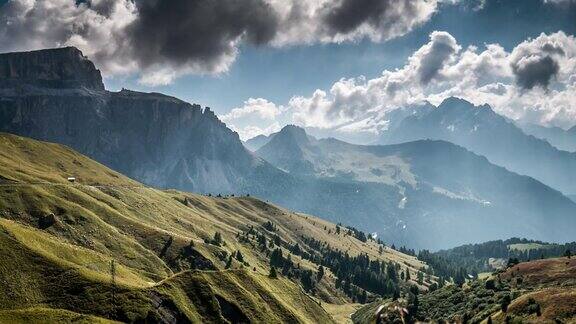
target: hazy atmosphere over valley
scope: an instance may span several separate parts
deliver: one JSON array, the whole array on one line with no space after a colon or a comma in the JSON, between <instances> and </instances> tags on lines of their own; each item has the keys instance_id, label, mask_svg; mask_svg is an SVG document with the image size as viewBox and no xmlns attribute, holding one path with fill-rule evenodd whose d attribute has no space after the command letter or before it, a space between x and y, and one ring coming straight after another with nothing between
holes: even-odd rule
<instances>
[{"instance_id":1,"label":"hazy atmosphere over valley","mask_svg":"<svg viewBox=\"0 0 576 324\"><path fill-rule=\"evenodd\" d=\"M576 159L576 0L0 0L0 323L576 323Z\"/></svg>"}]
</instances>

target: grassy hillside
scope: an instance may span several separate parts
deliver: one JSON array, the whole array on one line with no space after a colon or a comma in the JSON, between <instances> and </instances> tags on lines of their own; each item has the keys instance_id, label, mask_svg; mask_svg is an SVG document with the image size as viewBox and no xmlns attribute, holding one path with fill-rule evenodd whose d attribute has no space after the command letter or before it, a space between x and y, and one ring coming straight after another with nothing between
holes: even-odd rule
<instances>
[{"instance_id":1,"label":"grassy hillside","mask_svg":"<svg viewBox=\"0 0 576 324\"><path fill-rule=\"evenodd\" d=\"M383 304L385 309L384 315L392 317L396 315L394 306L407 307L412 306L414 319L429 321L447 320L451 322L488 323L488 317L494 323L576 323L576 259L563 257L525 262L514 265L504 270L496 272L491 276L483 280L476 280L467 282L461 287L450 285L430 293L419 295L416 309L408 300L390 301L378 301L365 306L352 316L356 323L369 323L375 319L375 310Z\"/></svg>"},{"instance_id":2,"label":"grassy hillside","mask_svg":"<svg viewBox=\"0 0 576 324\"><path fill-rule=\"evenodd\" d=\"M0 133L0 279L0 290L7 292L0 299L0 317L23 321L53 317L54 321L97 320L89 316L120 321L181 319L196 322L220 322L232 318L248 319L254 322L331 322L331 317L320 305L337 314L351 300L337 284L337 276L327 268L324 276L305 291L299 285L305 271L317 272L319 264L318 251L338 251L350 257L365 256L370 260L385 261L404 273L408 268L413 279L426 265L415 258L381 246L371 240L363 242L343 230L337 235L335 225L311 216L293 213L250 197L207 197L169 190L163 191L145 187L65 147ZM278 248L295 263L288 275L270 280L270 252ZM71 175L77 179L74 183L66 181ZM296 254L291 247L298 245L300 252ZM213 242L217 232L222 242ZM268 244L258 244L263 236Z\"/></svg>"}]
</instances>

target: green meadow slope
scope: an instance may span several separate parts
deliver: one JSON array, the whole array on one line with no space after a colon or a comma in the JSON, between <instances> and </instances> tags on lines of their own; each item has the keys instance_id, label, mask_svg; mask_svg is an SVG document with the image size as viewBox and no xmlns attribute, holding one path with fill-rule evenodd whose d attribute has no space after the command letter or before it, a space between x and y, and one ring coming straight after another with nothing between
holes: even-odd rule
<instances>
[{"instance_id":1,"label":"green meadow slope","mask_svg":"<svg viewBox=\"0 0 576 324\"><path fill-rule=\"evenodd\" d=\"M495 272L485 279L469 281L460 287L452 284L426 294L419 295L416 303L412 300L401 299L396 301L382 300L371 303L358 310L352 317L354 323L374 323L376 319L376 311L382 309L383 316L391 323L402 323L397 309L406 307L413 312L403 319L410 321L420 321L434 323L442 323L446 321L453 323L576 323L576 259L563 257L522 262Z\"/></svg>"},{"instance_id":2,"label":"green meadow slope","mask_svg":"<svg viewBox=\"0 0 576 324\"><path fill-rule=\"evenodd\" d=\"M336 276L328 270L312 289L305 292L296 279L284 275L275 280L268 277L270 269L270 248L258 246L255 232L277 237L277 246L301 269L317 271L319 264L312 258L305 259L289 252L289 247L298 244L302 250L312 254L315 248L308 239L313 238L334 250L345 251L351 256L365 254L372 260L379 260L394 264L403 271L409 270L413 277L426 266L415 258L381 246L371 240L363 242L344 232L336 234L335 225L311 216L294 213L250 197L209 197L168 190L164 191L146 187L66 147L6 134L0 134L0 288L4 293L0 298L0 322L92 322L113 320L125 322L144 320L168 322L208 322L245 321L266 323L285 322L329 323L334 320L321 305L334 312L350 303L350 298L336 287ZM222 236L222 244L211 242L217 232ZM264 225L269 222L274 224L273 232L267 231ZM238 251L242 254L242 258L229 258ZM74 183L67 181L70 176L77 178Z\"/></svg>"}]
</instances>

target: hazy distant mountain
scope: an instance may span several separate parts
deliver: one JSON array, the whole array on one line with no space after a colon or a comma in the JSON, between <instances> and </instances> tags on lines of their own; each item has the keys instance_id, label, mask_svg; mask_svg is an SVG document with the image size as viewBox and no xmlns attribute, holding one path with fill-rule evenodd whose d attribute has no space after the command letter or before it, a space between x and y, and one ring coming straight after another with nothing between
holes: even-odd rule
<instances>
[{"instance_id":1,"label":"hazy distant mountain","mask_svg":"<svg viewBox=\"0 0 576 324\"><path fill-rule=\"evenodd\" d=\"M272 134L268 136L264 135L258 135L254 137L243 142L244 146L250 150L250 151L254 152L256 151L268 142L273 136L273 134Z\"/></svg>"},{"instance_id":2,"label":"hazy distant mountain","mask_svg":"<svg viewBox=\"0 0 576 324\"><path fill-rule=\"evenodd\" d=\"M546 127L538 125L532 124L518 124L525 133L533 136L547 141L558 149L567 151L572 152L576 152L576 126L573 127L567 130L557 127Z\"/></svg>"},{"instance_id":3,"label":"hazy distant mountain","mask_svg":"<svg viewBox=\"0 0 576 324\"><path fill-rule=\"evenodd\" d=\"M453 144L442 141L420 141L388 146L365 146L349 144L335 139L317 139L306 134L304 130L295 126L287 126L256 153L281 169L299 176L329 179L335 183L353 183L361 190L390 189L388 194L380 198L396 206L373 214L373 222L365 225L384 236L403 237L402 241L410 241L420 247L427 246L439 247L452 245L456 242L472 241L477 242L489 237L494 238L509 237L522 233L531 237L546 237L557 240L561 236L567 239L573 236L573 230L562 231L556 227L576 223L574 215L576 204L558 192L529 177L521 176L494 165L484 158ZM377 222L377 218L387 219L383 227ZM350 215L355 215L356 210L349 208Z\"/></svg>"},{"instance_id":4,"label":"hazy distant mountain","mask_svg":"<svg viewBox=\"0 0 576 324\"><path fill-rule=\"evenodd\" d=\"M567 194L576 193L576 154L559 150L545 141L526 134L514 124L496 113L488 105L480 106L475 106L465 100L454 98L449 98L436 108L427 110L422 113L411 115L393 123L389 130L383 133L381 140L381 144L392 144L424 139L434 139L445 140L465 147L476 153L487 157L491 162L515 172L533 177L552 187L562 191Z\"/></svg>"}]
</instances>

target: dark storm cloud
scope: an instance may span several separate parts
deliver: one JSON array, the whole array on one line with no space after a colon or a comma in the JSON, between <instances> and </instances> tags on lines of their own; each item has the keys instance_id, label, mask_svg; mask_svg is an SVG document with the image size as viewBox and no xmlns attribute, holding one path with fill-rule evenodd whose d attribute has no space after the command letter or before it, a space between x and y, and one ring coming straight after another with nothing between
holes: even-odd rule
<instances>
[{"instance_id":1,"label":"dark storm cloud","mask_svg":"<svg viewBox=\"0 0 576 324\"><path fill-rule=\"evenodd\" d=\"M324 8L325 12L324 17L324 22L329 31L333 33L345 34L352 32L364 23L378 29L383 28L389 29L399 22L410 21L413 17L417 17L419 8L417 1L405 0L398 1L384 0L339 0Z\"/></svg>"},{"instance_id":2,"label":"dark storm cloud","mask_svg":"<svg viewBox=\"0 0 576 324\"><path fill-rule=\"evenodd\" d=\"M1 51L28 50L65 45L80 47L107 75L124 74L137 71L141 73L141 81L150 85L167 84L179 76L187 74L221 73L227 71L235 60L241 46L270 45L276 47L355 41L366 38L377 43L404 35L418 25L425 23L438 8L439 0L81 0L11 0L0 8L0 46Z\"/></svg>"},{"instance_id":3,"label":"dark storm cloud","mask_svg":"<svg viewBox=\"0 0 576 324\"><path fill-rule=\"evenodd\" d=\"M172 0L168 1L156 0L144 0L137 3L138 9L138 18L127 30L131 40L135 57L142 65L147 66L158 63L185 64L195 64L208 65L206 70L212 70L224 56L232 56L236 48L236 42L242 38L246 42L256 45L266 44L275 36L278 26L278 17L270 5L261 0Z\"/></svg>"},{"instance_id":4,"label":"dark storm cloud","mask_svg":"<svg viewBox=\"0 0 576 324\"><path fill-rule=\"evenodd\" d=\"M536 86L540 86L544 88L547 88L550 82L559 72L559 65L551 56L544 56L542 57L532 57L521 60L518 62L512 63L512 70L515 76L517 84L521 87L528 90L533 88Z\"/></svg>"}]
</instances>

